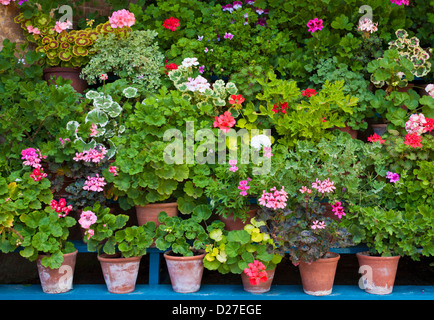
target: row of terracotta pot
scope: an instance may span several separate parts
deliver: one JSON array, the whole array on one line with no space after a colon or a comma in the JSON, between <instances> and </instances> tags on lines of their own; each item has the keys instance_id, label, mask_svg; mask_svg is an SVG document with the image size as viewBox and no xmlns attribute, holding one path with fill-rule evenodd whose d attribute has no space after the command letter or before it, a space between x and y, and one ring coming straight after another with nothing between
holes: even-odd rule
<instances>
[{"instance_id":1,"label":"row of terracotta pot","mask_svg":"<svg viewBox=\"0 0 434 320\"><path fill-rule=\"evenodd\" d=\"M359 287L369 293L381 295L392 293L398 264L400 256L390 257L379 257L371 256L365 252L356 253L360 267L359 272L363 274L359 281ZM205 251L201 250L197 255L189 257L179 257L171 255L169 250L164 255L173 290L179 293L192 293L200 290L204 268L203 263ZM119 294L130 293L134 291L138 274L141 257L123 258L103 254L98 256L107 288L109 292ZM299 267L304 293L315 296L331 295L338 262L340 258L339 254L330 252L326 258L320 259L312 263L300 263ZM43 256L38 257L37 264L42 288L44 293L61 293L69 291L73 288L73 277L77 254L77 252L64 255L64 261L61 267L57 269L52 269L42 266L40 262ZM244 290L248 292L258 294L270 291L276 270L267 270L267 281L253 286L246 275L242 272L241 277Z\"/></svg>"}]
</instances>

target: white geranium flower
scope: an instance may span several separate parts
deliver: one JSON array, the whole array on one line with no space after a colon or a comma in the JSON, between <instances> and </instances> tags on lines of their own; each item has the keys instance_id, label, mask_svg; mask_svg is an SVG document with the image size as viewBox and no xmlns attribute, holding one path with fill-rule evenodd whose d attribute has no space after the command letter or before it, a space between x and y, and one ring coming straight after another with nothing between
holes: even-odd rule
<instances>
[{"instance_id":1,"label":"white geranium flower","mask_svg":"<svg viewBox=\"0 0 434 320\"><path fill-rule=\"evenodd\" d=\"M199 65L199 61L198 63L197 58L185 58L182 63L181 65L187 68L193 66Z\"/></svg>"},{"instance_id":2,"label":"white geranium flower","mask_svg":"<svg viewBox=\"0 0 434 320\"><path fill-rule=\"evenodd\" d=\"M251 146L256 149L259 150L263 147L270 147L271 145L271 141L269 137L265 135L261 134L263 135L259 135L252 137L251 142Z\"/></svg>"}]
</instances>

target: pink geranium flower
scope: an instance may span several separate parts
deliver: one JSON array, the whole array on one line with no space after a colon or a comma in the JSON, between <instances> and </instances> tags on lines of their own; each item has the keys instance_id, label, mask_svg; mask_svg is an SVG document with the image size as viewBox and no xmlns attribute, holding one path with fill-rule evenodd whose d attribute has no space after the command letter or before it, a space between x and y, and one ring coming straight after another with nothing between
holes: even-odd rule
<instances>
[{"instance_id":1,"label":"pink geranium flower","mask_svg":"<svg viewBox=\"0 0 434 320\"><path fill-rule=\"evenodd\" d=\"M316 18L312 20L311 20L307 23L308 31L313 33L318 30L322 30L323 26L323 20L321 19Z\"/></svg>"},{"instance_id":2,"label":"pink geranium flower","mask_svg":"<svg viewBox=\"0 0 434 320\"><path fill-rule=\"evenodd\" d=\"M243 180L239 182L238 190L239 189L241 190L240 195L245 196L247 195L247 190L251 187L247 185L248 183L248 181L247 180Z\"/></svg>"},{"instance_id":3,"label":"pink geranium flower","mask_svg":"<svg viewBox=\"0 0 434 320\"><path fill-rule=\"evenodd\" d=\"M225 111L224 114L217 117L216 115L215 120L213 124L214 127L219 127L223 132L227 133L231 130L229 129L234 126L236 122L234 116L233 118L230 112L231 111Z\"/></svg>"},{"instance_id":4,"label":"pink geranium flower","mask_svg":"<svg viewBox=\"0 0 434 320\"><path fill-rule=\"evenodd\" d=\"M87 210L89 211L82 211L80 218L78 221L82 228L83 227L85 229L89 229L91 225L95 223L97 221L97 217L94 212Z\"/></svg>"},{"instance_id":5,"label":"pink geranium flower","mask_svg":"<svg viewBox=\"0 0 434 320\"><path fill-rule=\"evenodd\" d=\"M325 227L325 223L324 221L320 222L317 220L315 221L313 221L313 226L312 224L311 229L324 229Z\"/></svg>"},{"instance_id":6,"label":"pink geranium flower","mask_svg":"<svg viewBox=\"0 0 434 320\"><path fill-rule=\"evenodd\" d=\"M112 17L109 17L109 22L112 28L117 28L130 27L134 25L135 23L135 18L134 14L125 9L124 9L113 12Z\"/></svg>"},{"instance_id":7,"label":"pink geranium flower","mask_svg":"<svg viewBox=\"0 0 434 320\"><path fill-rule=\"evenodd\" d=\"M333 192L334 189L336 189L334 185L334 182L330 181L328 177L326 180L322 181L322 183L317 177L316 182L312 183L312 187L322 193L329 193Z\"/></svg>"},{"instance_id":8,"label":"pink geranium flower","mask_svg":"<svg viewBox=\"0 0 434 320\"><path fill-rule=\"evenodd\" d=\"M63 32L64 30L69 29L72 27L72 23L69 21L67 20L63 22L57 21L56 22L56 26L55 24L54 30L59 33Z\"/></svg>"},{"instance_id":9,"label":"pink geranium flower","mask_svg":"<svg viewBox=\"0 0 434 320\"><path fill-rule=\"evenodd\" d=\"M263 263L257 260L254 260L254 262L248 264L248 268L244 268L244 272L249 278L249 280L252 285L257 285L261 283L259 282L266 282L268 278L267 275L266 269Z\"/></svg>"}]
</instances>

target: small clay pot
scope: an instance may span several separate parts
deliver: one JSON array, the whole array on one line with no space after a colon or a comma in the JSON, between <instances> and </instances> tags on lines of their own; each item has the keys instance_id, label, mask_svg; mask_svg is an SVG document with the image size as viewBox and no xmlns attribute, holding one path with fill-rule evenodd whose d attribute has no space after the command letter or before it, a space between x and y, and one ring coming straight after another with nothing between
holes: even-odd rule
<instances>
[{"instance_id":1,"label":"small clay pot","mask_svg":"<svg viewBox=\"0 0 434 320\"><path fill-rule=\"evenodd\" d=\"M238 218L234 218L234 215L232 214L227 215L227 217L219 216L219 220L225 223L225 230L229 231L236 230L243 230L245 225L250 223L250 220L256 215L258 208L256 207L252 207L248 212L246 221L241 220L243 219Z\"/></svg>"},{"instance_id":2,"label":"small clay pot","mask_svg":"<svg viewBox=\"0 0 434 320\"><path fill-rule=\"evenodd\" d=\"M241 274L243 289L247 292L249 292L254 294L258 294L265 293L269 291L270 291L275 272L275 269L271 270L266 270L267 274L267 281L265 282L259 282L261 283L255 285L250 283L249 278L243 271Z\"/></svg>"},{"instance_id":3,"label":"small clay pot","mask_svg":"<svg viewBox=\"0 0 434 320\"><path fill-rule=\"evenodd\" d=\"M52 79L52 77L56 78L57 77L63 77L61 78L72 80L72 86L78 93L83 94L87 88L89 84L85 80L80 78L81 68L55 67L51 67L43 69L43 76L45 81L50 84L55 84L55 79Z\"/></svg>"},{"instance_id":4,"label":"small clay pot","mask_svg":"<svg viewBox=\"0 0 434 320\"><path fill-rule=\"evenodd\" d=\"M150 221L155 222L157 227L161 224L158 220L158 215L163 211L167 213L169 217L178 216L178 206L176 201L171 203L159 203L149 204L145 206L136 206L136 210L137 220L139 225L143 225Z\"/></svg>"},{"instance_id":5,"label":"small clay pot","mask_svg":"<svg viewBox=\"0 0 434 320\"><path fill-rule=\"evenodd\" d=\"M372 294L383 295L392 293L400 256L383 257L370 255L369 252L360 252L356 254L360 266L359 273L362 273L362 277L359 282L359 287L367 292Z\"/></svg>"},{"instance_id":6,"label":"small clay pot","mask_svg":"<svg viewBox=\"0 0 434 320\"><path fill-rule=\"evenodd\" d=\"M198 250L198 254L191 256L174 256L172 251L167 251L164 255L173 290L179 293L191 293L200 290L203 272L204 269L203 260L206 254L205 250Z\"/></svg>"},{"instance_id":7,"label":"small clay pot","mask_svg":"<svg viewBox=\"0 0 434 320\"><path fill-rule=\"evenodd\" d=\"M112 255L102 254L97 256L100 263L107 288L109 292L119 294L129 293L134 291L139 269L141 258L141 256L137 257L121 258L120 254Z\"/></svg>"},{"instance_id":8,"label":"small clay pot","mask_svg":"<svg viewBox=\"0 0 434 320\"><path fill-rule=\"evenodd\" d=\"M322 258L315 261L311 263L300 262L299 267L300 274L302 282L304 293L315 296L322 296L331 294L333 286L338 260L340 259L340 255L336 253L330 252L326 254L326 258Z\"/></svg>"},{"instance_id":9,"label":"small clay pot","mask_svg":"<svg viewBox=\"0 0 434 320\"><path fill-rule=\"evenodd\" d=\"M70 291L73 287L73 278L75 267L76 262L76 258L78 250L77 249L74 253L63 254L64 260L60 267L56 269L52 269L44 266L41 263L42 258L47 255L39 255L37 259L37 264L38 272L43 292L53 294L58 293L62 293Z\"/></svg>"}]
</instances>

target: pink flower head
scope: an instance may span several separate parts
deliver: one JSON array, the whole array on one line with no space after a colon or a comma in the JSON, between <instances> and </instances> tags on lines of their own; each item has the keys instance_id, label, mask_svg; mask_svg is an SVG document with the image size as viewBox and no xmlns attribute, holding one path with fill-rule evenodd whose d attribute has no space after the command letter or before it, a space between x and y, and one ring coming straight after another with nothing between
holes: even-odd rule
<instances>
[{"instance_id":1,"label":"pink flower head","mask_svg":"<svg viewBox=\"0 0 434 320\"><path fill-rule=\"evenodd\" d=\"M263 193L259 199L259 204L266 207L271 208L275 210L279 209L283 209L286 207L286 203L288 196L287 197L287 192L284 191L284 187L282 185L282 189L280 191L276 189L276 187L271 188L270 191L272 192L267 193L263 189Z\"/></svg>"},{"instance_id":2,"label":"pink flower head","mask_svg":"<svg viewBox=\"0 0 434 320\"><path fill-rule=\"evenodd\" d=\"M395 182L399 181L399 174L397 173L395 173L388 171L386 175L386 179L387 178L391 181L389 182L397 183Z\"/></svg>"},{"instance_id":3,"label":"pink flower head","mask_svg":"<svg viewBox=\"0 0 434 320\"><path fill-rule=\"evenodd\" d=\"M404 5L408 6L409 4L409 0L389 0L393 3L399 5L399 6Z\"/></svg>"},{"instance_id":4,"label":"pink flower head","mask_svg":"<svg viewBox=\"0 0 434 320\"><path fill-rule=\"evenodd\" d=\"M76 156L72 159L76 161L78 161L77 162L81 160L81 161L97 163L101 162L104 158L106 153L108 152L106 148L102 146L100 146L92 149L86 150L82 152L78 153L76 153ZM99 150L96 149L98 148Z\"/></svg>"},{"instance_id":5,"label":"pink flower head","mask_svg":"<svg viewBox=\"0 0 434 320\"><path fill-rule=\"evenodd\" d=\"M29 33L34 34L40 34L40 30L36 27L31 26L27 26L27 29Z\"/></svg>"},{"instance_id":6,"label":"pink flower head","mask_svg":"<svg viewBox=\"0 0 434 320\"><path fill-rule=\"evenodd\" d=\"M241 190L240 195L245 196L247 195L247 190L251 187L247 185L248 183L248 181L246 180L241 180L239 183L238 189L240 189Z\"/></svg>"},{"instance_id":7,"label":"pink flower head","mask_svg":"<svg viewBox=\"0 0 434 320\"><path fill-rule=\"evenodd\" d=\"M408 121L406 122L405 127L406 131L411 134L416 133L414 134L420 135L427 131L426 130L425 126L427 121L425 117L422 113L418 114L413 114L410 116Z\"/></svg>"},{"instance_id":8,"label":"pink flower head","mask_svg":"<svg viewBox=\"0 0 434 320\"><path fill-rule=\"evenodd\" d=\"M57 21L56 22L56 26L55 24L54 30L59 33L63 32L64 30L69 29L72 27L72 23L69 21L67 20L63 22Z\"/></svg>"},{"instance_id":9,"label":"pink flower head","mask_svg":"<svg viewBox=\"0 0 434 320\"><path fill-rule=\"evenodd\" d=\"M55 210L56 214L57 212L60 219L61 218L67 216L72 209L72 205L67 205L66 200L63 198L61 198L57 203L57 201L53 199L50 204L51 208Z\"/></svg>"},{"instance_id":10,"label":"pink flower head","mask_svg":"<svg viewBox=\"0 0 434 320\"><path fill-rule=\"evenodd\" d=\"M313 33L318 30L322 30L323 26L323 20L321 19L316 18L312 20L311 20L307 23L308 31Z\"/></svg>"},{"instance_id":11,"label":"pink flower head","mask_svg":"<svg viewBox=\"0 0 434 320\"><path fill-rule=\"evenodd\" d=\"M270 158L274 155L270 152L272 151L272 147L265 147L264 145L264 156L268 158Z\"/></svg>"},{"instance_id":12,"label":"pink flower head","mask_svg":"<svg viewBox=\"0 0 434 320\"><path fill-rule=\"evenodd\" d=\"M317 220L315 221L313 221L313 226L312 224L311 229L324 229L325 227L325 223L324 221L320 222Z\"/></svg>"},{"instance_id":13,"label":"pink flower head","mask_svg":"<svg viewBox=\"0 0 434 320\"><path fill-rule=\"evenodd\" d=\"M169 17L171 18L166 19L163 24L163 27L172 31L175 31L180 25L179 20L173 17Z\"/></svg>"},{"instance_id":14,"label":"pink flower head","mask_svg":"<svg viewBox=\"0 0 434 320\"><path fill-rule=\"evenodd\" d=\"M103 81L108 79L108 75L106 74L101 74L100 76L100 80L102 80Z\"/></svg>"},{"instance_id":15,"label":"pink flower head","mask_svg":"<svg viewBox=\"0 0 434 320\"><path fill-rule=\"evenodd\" d=\"M233 9L236 10L242 8L242 1L234 1L233 4Z\"/></svg>"},{"instance_id":16,"label":"pink flower head","mask_svg":"<svg viewBox=\"0 0 434 320\"><path fill-rule=\"evenodd\" d=\"M134 14L125 9L124 9L113 12L112 17L109 17L109 22L112 28L117 28L130 27L134 25L135 23L135 18Z\"/></svg>"},{"instance_id":17,"label":"pink flower head","mask_svg":"<svg viewBox=\"0 0 434 320\"><path fill-rule=\"evenodd\" d=\"M300 188L299 191L304 194L306 191L308 194L312 193L312 190L307 188L306 186L302 186L301 190Z\"/></svg>"},{"instance_id":18,"label":"pink flower head","mask_svg":"<svg viewBox=\"0 0 434 320\"><path fill-rule=\"evenodd\" d=\"M235 172L240 168L236 167L237 161L237 160L232 159L228 161L230 162L228 163L232 166L229 169L229 171Z\"/></svg>"},{"instance_id":19,"label":"pink flower head","mask_svg":"<svg viewBox=\"0 0 434 320\"><path fill-rule=\"evenodd\" d=\"M96 124L92 124L90 131L91 131L91 132L89 136L92 136L90 137L97 135L98 133L97 129L97 125Z\"/></svg>"},{"instance_id":20,"label":"pink flower head","mask_svg":"<svg viewBox=\"0 0 434 320\"><path fill-rule=\"evenodd\" d=\"M225 111L224 114L217 117L216 115L215 120L213 124L214 127L219 127L223 132L227 133L231 130L229 129L234 126L236 122L234 117L232 117L230 111Z\"/></svg>"},{"instance_id":21,"label":"pink flower head","mask_svg":"<svg viewBox=\"0 0 434 320\"><path fill-rule=\"evenodd\" d=\"M267 276L266 268L265 267L263 263L257 260L254 260L254 262L248 264L248 268L244 268L244 272L249 278L249 280L252 285L257 285L261 283L259 282L266 282L268 277Z\"/></svg>"},{"instance_id":22,"label":"pink flower head","mask_svg":"<svg viewBox=\"0 0 434 320\"><path fill-rule=\"evenodd\" d=\"M339 219L346 215L340 201L338 201L334 204L330 206L332 206L332 211L333 211L335 215L337 215Z\"/></svg>"},{"instance_id":23,"label":"pink flower head","mask_svg":"<svg viewBox=\"0 0 434 320\"><path fill-rule=\"evenodd\" d=\"M83 190L93 191L95 192L99 192L103 191L103 188L106 184L104 177L99 177L99 174L96 174L96 177L92 177L88 176L84 186L83 185Z\"/></svg>"},{"instance_id":24,"label":"pink flower head","mask_svg":"<svg viewBox=\"0 0 434 320\"><path fill-rule=\"evenodd\" d=\"M312 187L322 193L329 193L333 192L334 189L336 189L334 185L334 182L330 181L329 178L328 178L322 182L317 177L316 182L312 183Z\"/></svg>"},{"instance_id":25,"label":"pink flower head","mask_svg":"<svg viewBox=\"0 0 434 320\"><path fill-rule=\"evenodd\" d=\"M22 165L26 165L31 166L35 168L41 168L41 163L40 165L41 160L46 158L46 156L42 156L40 151L37 149L32 148L28 148L21 151L22 158L21 159L25 160Z\"/></svg>"},{"instance_id":26,"label":"pink flower head","mask_svg":"<svg viewBox=\"0 0 434 320\"><path fill-rule=\"evenodd\" d=\"M82 228L86 229L90 229L88 228L97 221L97 216L91 211L82 211L80 218L78 221Z\"/></svg>"},{"instance_id":27,"label":"pink flower head","mask_svg":"<svg viewBox=\"0 0 434 320\"><path fill-rule=\"evenodd\" d=\"M225 33L224 38L227 39L231 40L232 39L234 35L230 33Z\"/></svg>"},{"instance_id":28,"label":"pink flower head","mask_svg":"<svg viewBox=\"0 0 434 320\"><path fill-rule=\"evenodd\" d=\"M34 179L34 181L39 181L47 176L46 172L45 174L42 168L37 168L33 170L32 174L30 174L30 177Z\"/></svg>"},{"instance_id":29,"label":"pink flower head","mask_svg":"<svg viewBox=\"0 0 434 320\"><path fill-rule=\"evenodd\" d=\"M228 4L222 7L222 11L227 11L231 13L232 13L234 9L232 4Z\"/></svg>"},{"instance_id":30,"label":"pink flower head","mask_svg":"<svg viewBox=\"0 0 434 320\"><path fill-rule=\"evenodd\" d=\"M114 176L115 176L119 175L117 173L117 167L115 166L110 166L109 171L111 174L112 172Z\"/></svg>"}]
</instances>

